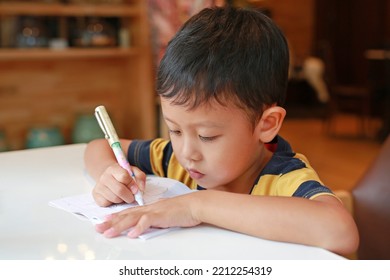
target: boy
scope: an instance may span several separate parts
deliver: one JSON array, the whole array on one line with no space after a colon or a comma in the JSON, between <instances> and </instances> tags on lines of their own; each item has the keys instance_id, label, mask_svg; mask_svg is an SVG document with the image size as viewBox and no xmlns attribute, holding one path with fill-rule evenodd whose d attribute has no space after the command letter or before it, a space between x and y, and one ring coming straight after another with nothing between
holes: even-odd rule
<instances>
[{"instance_id":1,"label":"boy","mask_svg":"<svg viewBox=\"0 0 390 280\"><path fill-rule=\"evenodd\" d=\"M293 153L289 145L278 133L286 113L280 105L284 102L288 72L288 48L284 36L271 20L260 12L226 7L222 8L205 9L187 21L170 43L160 65L157 78L157 91L160 96L163 115L170 133L170 140L156 139L149 141L121 140L122 146L135 170L140 190L144 188L145 172L177 179L193 189L207 189L143 206L125 210L108 218L106 222L96 226L97 231L108 237L114 237L132 226L127 236L135 238L150 227L190 227L205 223L267 239L305 244L322 247L340 254L355 252L358 244L358 232L352 217L327 187L323 186L317 175L303 155ZM132 202L138 189L127 172L118 165L106 141L102 139L88 143L85 156L86 167L97 183L93 191L93 195L98 205L107 206L113 203Z\"/></svg>"}]
</instances>

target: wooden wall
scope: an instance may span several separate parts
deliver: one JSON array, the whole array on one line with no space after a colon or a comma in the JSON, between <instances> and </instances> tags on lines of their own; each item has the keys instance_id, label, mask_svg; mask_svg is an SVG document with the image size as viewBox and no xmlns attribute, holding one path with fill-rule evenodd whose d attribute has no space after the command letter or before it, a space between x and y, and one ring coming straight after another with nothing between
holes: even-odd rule
<instances>
[{"instance_id":1,"label":"wooden wall","mask_svg":"<svg viewBox=\"0 0 390 280\"><path fill-rule=\"evenodd\" d=\"M262 1L247 1L253 6L260 8L265 8L269 10L273 19L283 31L288 39L293 56L292 59L292 63L300 65L304 58L312 54L312 45L314 36L315 22L314 14L315 10L315 0L304 0L284 1L264 0Z\"/></svg>"},{"instance_id":2,"label":"wooden wall","mask_svg":"<svg viewBox=\"0 0 390 280\"><path fill-rule=\"evenodd\" d=\"M299 65L304 58L309 55L315 55L318 42L324 40L329 41L333 48L334 58L334 63L339 81L343 83L359 84L367 82L369 69L369 64L364 55L365 49L390 47L390 0L303 0L285 1L263 0L247 0L252 6L269 8L273 18L287 36L294 53L293 62Z\"/></svg>"},{"instance_id":3,"label":"wooden wall","mask_svg":"<svg viewBox=\"0 0 390 280\"><path fill-rule=\"evenodd\" d=\"M35 1L31 4L24 1L17 5L10 2L0 8L0 27L4 20L23 15L48 16L58 19L58 28L70 32L71 25L67 25L63 17L92 17L97 16L118 18L122 24L116 31L122 33L127 30L131 39L128 47L122 46L95 48L70 47L60 50L48 48L12 48L1 43L0 54L0 131L5 134L11 150L24 148L28 131L33 127L47 126L60 128L65 137L66 143L72 143L72 130L79 115L84 114L93 115L96 106L105 105L111 117L119 136L125 138L152 138L156 136L156 117L153 66L152 61L147 1L140 0L124 1L123 6L114 5L94 6L56 4L48 5L41 1ZM12 29L9 33L16 32Z\"/></svg>"},{"instance_id":4,"label":"wooden wall","mask_svg":"<svg viewBox=\"0 0 390 280\"><path fill-rule=\"evenodd\" d=\"M68 59L55 60L47 59L41 60L1 61L0 74L0 127L5 130L12 150L24 148L27 132L31 127L48 126L55 126L60 128L65 137L67 143L72 143L71 134L77 117L82 114L93 115L94 109L97 105L105 105L113 121L119 135L133 138L152 137L155 133L150 124L154 122L153 116L150 105L151 100L147 92L142 93L142 90L132 78L132 71L140 71L140 67L129 67L127 60L119 58ZM150 83L150 77L145 82ZM135 56L133 60L138 60Z\"/></svg>"},{"instance_id":5,"label":"wooden wall","mask_svg":"<svg viewBox=\"0 0 390 280\"><path fill-rule=\"evenodd\" d=\"M290 47L294 55L293 60L296 64L300 64L304 58L312 54L312 45L314 34L314 23L315 0L305 0L283 1L279 1L265 0L267 1L262 1L271 11L272 16L275 21L283 31L289 41Z\"/></svg>"},{"instance_id":6,"label":"wooden wall","mask_svg":"<svg viewBox=\"0 0 390 280\"><path fill-rule=\"evenodd\" d=\"M315 16L316 20L315 36L314 40L317 42L325 39L332 46L336 76L339 82L344 83L359 84L366 83L369 76L369 64L364 55L365 50L372 48L382 48L390 44L390 0L385 0L317 0Z\"/></svg>"}]
</instances>

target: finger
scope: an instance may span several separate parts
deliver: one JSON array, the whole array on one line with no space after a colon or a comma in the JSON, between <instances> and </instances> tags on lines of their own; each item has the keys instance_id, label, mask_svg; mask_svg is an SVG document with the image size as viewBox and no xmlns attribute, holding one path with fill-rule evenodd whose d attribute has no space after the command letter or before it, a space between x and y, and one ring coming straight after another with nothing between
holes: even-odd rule
<instances>
[{"instance_id":1,"label":"finger","mask_svg":"<svg viewBox=\"0 0 390 280\"><path fill-rule=\"evenodd\" d=\"M105 188L101 186L100 192L106 199L114 203L122 203L120 202L132 203L134 200L134 196L128 186L119 181L113 176L105 175L103 179L102 177L102 182L104 182Z\"/></svg>"},{"instance_id":2,"label":"finger","mask_svg":"<svg viewBox=\"0 0 390 280\"><path fill-rule=\"evenodd\" d=\"M117 185L119 184L112 185L118 188L112 189L114 193L124 201L128 203L134 202L134 196L138 191L139 188L143 189L144 182L146 175L141 171L137 168L135 168L140 179L135 182L132 177L127 170L123 168L118 165L110 166L110 171L115 180L121 184ZM139 180L141 187L137 184Z\"/></svg>"},{"instance_id":3,"label":"finger","mask_svg":"<svg viewBox=\"0 0 390 280\"><path fill-rule=\"evenodd\" d=\"M117 165L110 166L107 170L107 174L109 174L115 178L116 180L124 185L129 185L133 180L131 176L127 170L119 166L119 164L115 164Z\"/></svg>"},{"instance_id":4,"label":"finger","mask_svg":"<svg viewBox=\"0 0 390 280\"><path fill-rule=\"evenodd\" d=\"M118 192L119 191L115 191L116 187L114 187L115 182L114 179L112 183L108 182L109 185L112 185L109 187L104 184L99 182L96 186L93 191L93 195L95 199L99 206L106 206L110 205L114 203L122 203L123 199L118 195L114 192ZM107 181L106 179L106 183L107 185Z\"/></svg>"},{"instance_id":5,"label":"finger","mask_svg":"<svg viewBox=\"0 0 390 280\"><path fill-rule=\"evenodd\" d=\"M127 236L131 238L136 238L147 230L151 227L152 223L151 219L149 215L143 215L139 220L137 224L128 232Z\"/></svg>"},{"instance_id":6,"label":"finger","mask_svg":"<svg viewBox=\"0 0 390 280\"><path fill-rule=\"evenodd\" d=\"M108 186L107 186L103 183L99 181L96 185L94 189L92 190L92 194L96 203L100 206L105 207L106 207L114 203L119 203L123 202L123 200L110 190Z\"/></svg>"},{"instance_id":7,"label":"finger","mask_svg":"<svg viewBox=\"0 0 390 280\"><path fill-rule=\"evenodd\" d=\"M112 219L116 216L116 213L111 213L104 217L104 221L101 223L95 225L95 229L100 233L102 233L111 227L112 223Z\"/></svg>"},{"instance_id":8,"label":"finger","mask_svg":"<svg viewBox=\"0 0 390 280\"><path fill-rule=\"evenodd\" d=\"M136 224L139 218L139 215L143 215L138 211L134 211L134 207L133 209L127 209L113 215L110 220L106 222L107 224L101 226L100 230L104 230L103 232L104 236L110 238L118 236L124 231L127 230L132 227Z\"/></svg>"},{"instance_id":9,"label":"finger","mask_svg":"<svg viewBox=\"0 0 390 280\"><path fill-rule=\"evenodd\" d=\"M106 222L105 222L98 224L95 225L95 230L100 233L103 233L110 228L111 228L111 223L112 222L108 221Z\"/></svg>"},{"instance_id":10,"label":"finger","mask_svg":"<svg viewBox=\"0 0 390 280\"><path fill-rule=\"evenodd\" d=\"M94 199L97 204L98 205L102 207L106 207L112 205L110 204L114 203L108 200L102 195L101 194L96 192L95 189L94 189L92 193Z\"/></svg>"},{"instance_id":11,"label":"finger","mask_svg":"<svg viewBox=\"0 0 390 280\"><path fill-rule=\"evenodd\" d=\"M146 174L138 168L136 167L132 167L135 175L138 186L138 187L141 191L142 192L146 191L145 190Z\"/></svg>"}]
</instances>

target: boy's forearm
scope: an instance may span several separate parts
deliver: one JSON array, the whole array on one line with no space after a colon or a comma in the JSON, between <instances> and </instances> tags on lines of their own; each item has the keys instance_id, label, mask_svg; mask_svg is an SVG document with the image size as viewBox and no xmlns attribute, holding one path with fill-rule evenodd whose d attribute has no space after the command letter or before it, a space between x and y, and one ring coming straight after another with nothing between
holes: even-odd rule
<instances>
[{"instance_id":1,"label":"boy's forearm","mask_svg":"<svg viewBox=\"0 0 390 280\"><path fill-rule=\"evenodd\" d=\"M208 190L198 192L194 209L194 213L200 221L218 226L224 228L267 239L304 244L322 247L341 254L348 253L356 248L357 232L354 226L352 219L339 203L333 203L318 201L314 201L302 198L280 197L265 197Z\"/></svg>"},{"instance_id":2,"label":"boy's forearm","mask_svg":"<svg viewBox=\"0 0 390 280\"><path fill-rule=\"evenodd\" d=\"M286 205L281 205L280 209L277 210L279 202L268 203L266 202L273 198L269 197L264 201L264 197L218 191L207 190L207 195L206 191L197 193L199 197L195 212L197 217L200 221L221 227L268 239L281 240L282 236L278 236L278 223L282 223L280 215L281 209L286 209ZM269 207L265 206L269 203ZM284 226L288 226L286 223Z\"/></svg>"},{"instance_id":3,"label":"boy's forearm","mask_svg":"<svg viewBox=\"0 0 390 280\"><path fill-rule=\"evenodd\" d=\"M89 175L96 180L97 180L104 171L108 166L116 161L115 157L108 143L105 139L97 139L99 140L94 140L90 142L87 146L84 154L84 158L85 166Z\"/></svg>"},{"instance_id":4,"label":"boy's forearm","mask_svg":"<svg viewBox=\"0 0 390 280\"><path fill-rule=\"evenodd\" d=\"M97 180L107 167L114 163L118 162L117 161L113 152L106 139L97 139L89 142L87 146L84 154L84 158L85 166L90 176ZM122 139L120 141L124 154L127 155L129 144L130 146L131 140Z\"/></svg>"}]
</instances>

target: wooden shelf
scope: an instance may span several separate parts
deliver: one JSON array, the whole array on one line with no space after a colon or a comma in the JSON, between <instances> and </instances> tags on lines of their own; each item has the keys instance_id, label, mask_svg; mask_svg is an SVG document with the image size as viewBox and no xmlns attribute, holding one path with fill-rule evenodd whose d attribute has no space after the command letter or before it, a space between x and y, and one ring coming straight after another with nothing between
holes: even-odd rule
<instances>
[{"instance_id":1,"label":"wooden shelf","mask_svg":"<svg viewBox=\"0 0 390 280\"><path fill-rule=\"evenodd\" d=\"M102 4L98 5L86 5L66 4L32 3L22 3L0 3L0 14L4 16L34 15L37 16L96 16L131 17L138 16L140 12L139 6L134 5L127 5L123 4L113 5Z\"/></svg>"},{"instance_id":2,"label":"wooden shelf","mask_svg":"<svg viewBox=\"0 0 390 280\"><path fill-rule=\"evenodd\" d=\"M25 49L0 49L0 61L17 61L33 59L57 59L80 58L105 58L126 57L133 56L139 54L140 50L137 48L121 48L74 48L60 49L58 50L45 48Z\"/></svg>"},{"instance_id":3,"label":"wooden shelf","mask_svg":"<svg viewBox=\"0 0 390 280\"><path fill-rule=\"evenodd\" d=\"M156 136L156 117L153 62L147 0L127 0L120 4L72 4L48 3L44 0L25 2L8 1L0 3L0 39L1 43L0 54L0 126L5 133L12 150L24 148L25 138L30 128L39 125L59 127L67 143L72 143L72 131L79 114L91 114L96 106L104 104L111 113L117 130L121 137L133 139L150 139ZM71 43L74 29L71 18L80 18L80 22L87 22L87 17L108 17L116 18L118 24L113 27L118 40L118 47L76 47L70 44L68 48L58 49L48 47L30 48L13 48L17 41L17 24L22 16L53 17L48 21L42 20L43 24L53 24L51 33L47 39L61 38ZM120 36L129 36L129 44Z\"/></svg>"}]
</instances>

